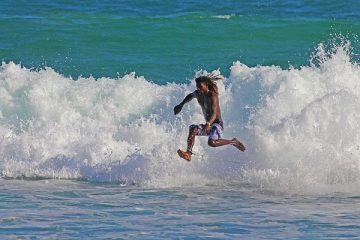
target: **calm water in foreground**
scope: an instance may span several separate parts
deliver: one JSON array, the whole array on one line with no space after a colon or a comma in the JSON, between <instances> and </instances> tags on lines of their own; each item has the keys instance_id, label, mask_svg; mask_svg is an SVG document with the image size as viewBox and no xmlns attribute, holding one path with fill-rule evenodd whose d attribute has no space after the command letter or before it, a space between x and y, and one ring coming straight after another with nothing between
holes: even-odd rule
<instances>
[{"instance_id":1,"label":"calm water in foreground","mask_svg":"<svg viewBox=\"0 0 360 240\"><path fill-rule=\"evenodd\" d=\"M70 238L89 239L93 238L112 239L195 239L199 238L208 239L336 239L358 238L360 230L360 195L334 193L314 196L277 194L268 193L258 190L234 186L221 187L213 186L157 189L105 184L95 184L73 181L49 180L30 181L16 180L1 180L0 185L1 192L0 199L0 238L10 238L35 239L39 238L52 239L66 239Z\"/></svg>"}]
</instances>

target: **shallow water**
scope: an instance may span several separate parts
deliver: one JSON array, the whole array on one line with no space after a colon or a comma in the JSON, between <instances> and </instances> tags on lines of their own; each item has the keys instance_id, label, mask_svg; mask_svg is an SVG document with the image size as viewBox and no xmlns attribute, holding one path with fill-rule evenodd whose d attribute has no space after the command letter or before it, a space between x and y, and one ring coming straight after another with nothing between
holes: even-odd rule
<instances>
[{"instance_id":1,"label":"shallow water","mask_svg":"<svg viewBox=\"0 0 360 240\"><path fill-rule=\"evenodd\" d=\"M360 229L360 195L337 193L318 195L293 195L265 192L259 189L250 189L239 186L212 186L158 189L160 188L143 188L135 186L123 186L107 184L96 184L73 181L49 180L28 181L20 180L1 180L0 185L1 192L0 199L0 237L5 238L30 238L65 239L69 238L138 239L196 239L200 238L215 239L344 239L359 237Z\"/></svg>"}]
</instances>

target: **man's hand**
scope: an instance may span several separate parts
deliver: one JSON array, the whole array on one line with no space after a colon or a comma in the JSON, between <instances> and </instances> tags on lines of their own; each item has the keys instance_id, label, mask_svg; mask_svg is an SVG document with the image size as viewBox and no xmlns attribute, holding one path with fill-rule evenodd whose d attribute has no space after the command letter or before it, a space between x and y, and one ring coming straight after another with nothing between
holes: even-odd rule
<instances>
[{"instance_id":1,"label":"man's hand","mask_svg":"<svg viewBox=\"0 0 360 240\"><path fill-rule=\"evenodd\" d=\"M182 109L182 105L180 104L174 107L174 114L177 115Z\"/></svg>"},{"instance_id":2,"label":"man's hand","mask_svg":"<svg viewBox=\"0 0 360 240\"><path fill-rule=\"evenodd\" d=\"M205 125L205 132L208 133L209 133L212 127L210 123L209 125L207 121L204 125Z\"/></svg>"}]
</instances>

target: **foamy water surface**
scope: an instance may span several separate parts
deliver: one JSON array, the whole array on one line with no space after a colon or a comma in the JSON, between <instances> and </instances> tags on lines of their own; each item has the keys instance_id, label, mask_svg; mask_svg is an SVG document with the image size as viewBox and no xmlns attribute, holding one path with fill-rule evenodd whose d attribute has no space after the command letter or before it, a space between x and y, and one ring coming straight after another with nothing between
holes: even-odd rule
<instances>
[{"instance_id":1,"label":"foamy water surface","mask_svg":"<svg viewBox=\"0 0 360 240\"><path fill-rule=\"evenodd\" d=\"M188 126L193 123L203 123L200 109L195 102L188 104L178 118L173 115L173 108L185 95L194 90L194 83L157 85L134 73L116 79L104 78L97 79L89 78L69 79L49 68L42 70L32 70L13 63L3 63L0 70L1 118L1 175L6 178L45 178L78 179L90 181L129 184L152 187L175 187L212 184L249 184L255 187L284 192L356 191L359 183L359 136L357 132L360 113L358 105L360 72L357 63L350 62L349 51L350 43L346 42L327 51L320 43L315 63L307 67L283 69L276 66L265 66L249 67L239 62L234 62L230 76L219 84L221 105L225 124L224 138L240 137L249 148L244 154L231 147L213 149L207 146L205 138L199 138L194 149L196 154L192 163L181 161L175 153L178 148L185 148Z\"/></svg>"},{"instance_id":2,"label":"foamy water surface","mask_svg":"<svg viewBox=\"0 0 360 240\"><path fill-rule=\"evenodd\" d=\"M105 184L93 184L69 181L53 180L24 181L20 180L0 180L1 191L0 200L0 237L8 239L30 238L51 239L81 239L88 238L111 239L115 238L126 239L200 239L285 239L342 239L357 238L359 233L359 195L339 193L310 195L273 194L254 189L237 186L213 186L170 188L141 188L134 186L123 187L118 185Z\"/></svg>"}]
</instances>

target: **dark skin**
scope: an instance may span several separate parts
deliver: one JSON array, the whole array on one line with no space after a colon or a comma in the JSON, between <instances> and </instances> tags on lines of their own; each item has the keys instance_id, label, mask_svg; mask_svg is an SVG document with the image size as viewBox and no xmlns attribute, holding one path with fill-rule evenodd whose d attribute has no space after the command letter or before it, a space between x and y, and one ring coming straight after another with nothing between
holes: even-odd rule
<instances>
[{"instance_id":1,"label":"dark skin","mask_svg":"<svg viewBox=\"0 0 360 240\"><path fill-rule=\"evenodd\" d=\"M185 104L195 98L196 98L202 109L203 114L207 124L205 124L206 128L205 131L208 132L211 130L211 125L214 123L218 123L222 122L221 113L219 103L218 94L210 90L207 84L203 82L196 84L197 90L190 94L186 96L184 100L178 105L174 107L174 115L178 114L182 109ZM215 140L209 139L208 145L212 147L217 147L231 144L239 149L244 152L245 148L240 141L235 138L231 140L223 139L219 139ZM192 148L194 144L195 140L195 133L196 129L190 129L188 139L188 148ZM190 161L191 157L191 153L185 152L186 156L186 160Z\"/></svg>"}]
</instances>

